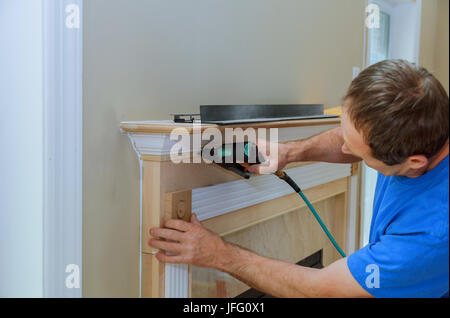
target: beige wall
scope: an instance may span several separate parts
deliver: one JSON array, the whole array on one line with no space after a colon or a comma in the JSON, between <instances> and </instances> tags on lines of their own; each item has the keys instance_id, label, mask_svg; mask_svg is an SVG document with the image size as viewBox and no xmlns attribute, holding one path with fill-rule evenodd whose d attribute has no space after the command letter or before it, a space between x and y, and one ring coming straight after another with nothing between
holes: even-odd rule
<instances>
[{"instance_id":1,"label":"beige wall","mask_svg":"<svg viewBox=\"0 0 450 318\"><path fill-rule=\"evenodd\" d=\"M422 5L422 17L421 38L421 42L419 60L419 64L425 67L439 79L447 91L449 92L449 0L423 0Z\"/></svg>"},{"instance_id":2,"label":"beige wall","mask_svg":"<svg viewBox=\"0 0 450 318\"><path fill-rule=\"evenodd\" d=\"M449 0L439 0L438 7L438 16L436 38L435 70L437 78L439 78L441 82L446 89L448 94L449 90Z\"/></svg>"},{"instance_id":3,"label":"beige wall","mask_svg":"<svg viewBox=\"0 0 450 318\"><path fill-rule=\"evenodd\" d=\"M244 0L97 0L84 2L84 50L83 99L84 111L83 166L83 296L138 296L139 228L139 175L138 162L127 138L119 133L119 121L130 120L167 119L170 113L197 112L199 104L256 103L323 103L328 107L339 105L340 100L351 80L353 66L362 67L363 44L364 1L358 0Z\"/></svg>"}]
</instances>

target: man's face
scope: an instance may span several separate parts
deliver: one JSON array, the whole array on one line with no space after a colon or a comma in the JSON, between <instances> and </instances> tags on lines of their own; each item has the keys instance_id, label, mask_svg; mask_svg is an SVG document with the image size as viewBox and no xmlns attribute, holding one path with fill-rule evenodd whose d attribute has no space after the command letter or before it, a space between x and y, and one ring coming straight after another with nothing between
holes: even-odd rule
<instances>
[{"instance_id":1,"label":"man's face","mask_svg":"<svg viewBox=\"0 0 450 318\"><path fill-rule=\"evenodd\" d=\"M346 101L344 104L341 125L343 135L344 143L342 147L342 153L353 155L363 159L366 164L370 167L376 170L386 176L390 176L396 174L400 174L402 169L402 165L397 165L391 166L387 165L381 161L373 157L370 147L364 142L364 138L356 129L352 123L346 111L347 107L346 106L349 101Z\"/></svg>"}]
</instances>

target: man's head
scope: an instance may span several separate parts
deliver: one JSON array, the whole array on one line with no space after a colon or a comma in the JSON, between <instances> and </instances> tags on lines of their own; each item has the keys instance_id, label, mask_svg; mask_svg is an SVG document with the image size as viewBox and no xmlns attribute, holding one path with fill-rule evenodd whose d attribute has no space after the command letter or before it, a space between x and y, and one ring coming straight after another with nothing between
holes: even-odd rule
<instances>
[{"instance_id":1,"label":"man's head","mask_svg":"<svg viewBox=\"0 0 450 318\"><path fill-rule=\"evenodd\" d=\"M449 137L449 101L447 93L437 79L425 69L401 60L386 60L371 66L363 71L351 84L344 99L342 126L345 143L341 151L363 158L367 165L386 175L407 175L409 171L418 171L420 176L427 169L430 159L437 155L442 148L447 144Z\"/></svg>"}]
</instances>

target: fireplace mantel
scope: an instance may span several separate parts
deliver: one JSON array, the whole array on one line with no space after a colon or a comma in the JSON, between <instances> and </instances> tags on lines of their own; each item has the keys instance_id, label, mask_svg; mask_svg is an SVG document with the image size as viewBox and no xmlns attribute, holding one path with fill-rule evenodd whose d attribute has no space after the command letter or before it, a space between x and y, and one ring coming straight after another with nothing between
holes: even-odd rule
<instances>
[{"instance_id":1,"label":"fireplace mantel","mask_svg":"<svg viewBox=\"0 0 450 318\"><path fill-rule=\"evenodd\" d=\"M141 244L135 251L141 255L140 278L140 296L145 297L231 297L243 293L248 287L219 272L191 267L183 264L162 264L154 256L156 250L148 245L150 227L159 227L166 219L173 218L189 219L190 213L196 213L203 225L228 240L256 251L261 254L286 260L295 263L322 249L325 266L336 260L339 256L306 209L304 202L285 184L272 175L253 176L247 181L215 165L203 163L173 163L170 158L174 141L169 138L173 128L183 128L189 136L208 128L224 129L224 127L208 124L200 125L200 130L196 130L192 124L176 123L169 121L136 121L120 123L121 132L128 136L137 155L140 166L140 198ZM339 243L347 253L353 252L357 246L358 221L359 215L357 207L357 177L358 165L308 162L287 165L286 171L300 186L313 204L317 204L319 213ZM278 138L280 142L303 139L338 126L341 119L300 120L227 126L231 128L278 128ZM282 246L273 246L278 236L283 241ZM279 230L284 235L277 235ZM192 148L191 152L199 150Z\"/></svg>"}]
</instances>

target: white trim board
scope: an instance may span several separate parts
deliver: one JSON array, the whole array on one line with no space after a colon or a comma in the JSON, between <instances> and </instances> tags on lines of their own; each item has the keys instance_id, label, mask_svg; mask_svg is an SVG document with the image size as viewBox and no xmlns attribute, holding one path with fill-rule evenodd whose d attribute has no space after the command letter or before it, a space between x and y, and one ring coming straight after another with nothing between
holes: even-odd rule
<instances>
[{"instance_id":1,"label":"white trim board","mask_svg":"<svg viewBox=\"0 0 450 318\"><path fill-rule=\"evenodd\" d=\"M355 175L349 178L348 195L347 199L348 201L348 208L347 227L346 225L347 230L346 245L347 249L346 251L347 255L349 255L355 252L357 243L356 233L357 225L356 223L357 219L358 207L358 193L359 195L358 183L359 175Z\"/></svg>"},{"instance_id":2,"label":"white trim board","mask_svg":"<svg viewBox=\"0 0 450 318\"><path fill-rule=\"evenodd\" d=\"M199 219L201 221L267 201L291 194L293 190L289 185L272 175L252 176L249 180L238 180L192 190L192 213L195 213ZM351 164L315 163L285 170L292 179L303 189L307 189L322 184L334 181L351 175Z\"/></svg>"},{"instance_id":3,"label":"white trim board","mask_svg":"<svg viewBox=\"0 0 450 318\"><path fill-rule=\"evenodd\" d=\"M189 266L186 264L165 264L165 298L189 298Z\"/></svg>"},{"instance_id":4,"label":"white trim board","mask_svg":"<svg viewBox=\"0 0 450 318\"><path fill-rule=\"evenodd\" d=\"M66 5L77 5L81 16L83 0L49 0L43 2L43 24L44 46L43 52L44 64L44 219L44 274L44 297L81 297L82 267L82 28L66 28ZM69 274L74 274L74 280L78 279L79 287L67 288L66 279ZM78 266L78 272L72 268L67 274L66 269L70 263Z\"/></svg>"}]
</instances>

